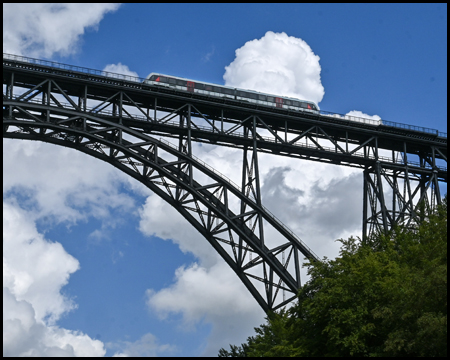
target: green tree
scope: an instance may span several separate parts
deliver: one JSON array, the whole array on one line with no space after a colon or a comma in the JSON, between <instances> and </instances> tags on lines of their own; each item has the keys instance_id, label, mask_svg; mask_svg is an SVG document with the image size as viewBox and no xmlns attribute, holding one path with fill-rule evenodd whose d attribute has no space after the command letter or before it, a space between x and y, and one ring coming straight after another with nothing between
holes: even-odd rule
<instances>
[{"instance_id":1,"label":"green tree","mask_svg":"<svg viewBox=\"0 0 450 360\"><path fill-rule=\"evenodd\" d=\"M395 228L389 235L378 235L363 243L358 239L339 240L342 244L340 254L336 259L307 263L310 279L299 292L298 302L290 310L267 315L267 323L255 328L256 336L249 337L246 343L229 352L221 349L223 355L230 356L447 356L447 197L436 211L423 214L423 221L417 229Z\"/></svg>"},{"instance_id":2,"label":"green tree","mask_svg":"<svg viewBox=\"0 0 450 360\"><path fill-rule=\"evenodd\" d=\"M230 343L230 351L226 351L225 349L221 348L219 351L218 357L246 357L247 355L243 348L249 346L246 344L242 344L242 346L238 346L232 345Z\"/></svg>"}]
</instances>

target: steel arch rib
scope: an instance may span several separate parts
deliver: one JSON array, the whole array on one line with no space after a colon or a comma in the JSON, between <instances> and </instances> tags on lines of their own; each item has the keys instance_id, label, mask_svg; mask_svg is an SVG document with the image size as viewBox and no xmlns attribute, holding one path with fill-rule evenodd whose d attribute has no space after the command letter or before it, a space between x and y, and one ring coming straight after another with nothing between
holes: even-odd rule
<instances>
[{"instance_id":1,"label":"steel arch rib","mask_svg":"<svg viewBox=\"0 0 450 360\"><path fill-rule=\"evenodd\" d=\"M281 250L290 247L297 252L299 251L311 259L316 259L297 240L286 235L287 230L260 207L244 196L240 191L218 175L187 155L162 142L129 128L83 113L58 109L52 109L64 113L69 119L58 119L54 122L42 121L36 116L29 116L30 120L20 120L4 117L4 137L37 140L73 148L105 161L125 172L143 183L179 211L209 242L235 272L260 305L265 311L274 310L284 305L294 298L300 284L299 273L290 274L276 256ZM157 185L155 179L163 182L168 180L191 195L190 203L195 203L198 209L199 204L203 205L214 219L220 219L227 227L222 226L222 231L232 231L244 240L259 257L244 265L231 256L219 242L215 231L203 220L203 211L198 211L199 219L193 216L184 202L187 198L175 198L167 187L163 188ZM272 250L260 245L258 237L245 224L243 214L234 214L209 188L220 187L223 191L232 193L247 203L247 205L259 213L289 240L286 244ZM250 280L251 274L246 273L245 270L262 263L267 264L286 285L285 287L268 282L267 278L261 279L270 290L265 298ZM175 164L166 161L157 155L158 148L174 155L184 163L192 166L216 181L217 185L203 186L191 178ZM286 289L293 295L289 299L278 304L274 303L275 299L270 296L273 287ZM153 178L145 170L141 173L131 158L158 172ZM134 144L125 140L118 135L122 131L142 140L141 142ZM19 104L13 104L22 114L27 115L27 110L37 104ZM98 129L86 125L86 119L102 127ZM111 150L109 155L102 151L99 143ZM153 146L154 151L150 152L140 143ZM22 129L21 131L7 132L12 127ZM77 138L90 140L83 142L72 141ZM81 122L80 126L75 126L76 121ZM230 245L235 249L236 243ZM299 256L294 256L297 262ZM124 156L117 156L120 152Z\"/></svg>"}]
</instances>

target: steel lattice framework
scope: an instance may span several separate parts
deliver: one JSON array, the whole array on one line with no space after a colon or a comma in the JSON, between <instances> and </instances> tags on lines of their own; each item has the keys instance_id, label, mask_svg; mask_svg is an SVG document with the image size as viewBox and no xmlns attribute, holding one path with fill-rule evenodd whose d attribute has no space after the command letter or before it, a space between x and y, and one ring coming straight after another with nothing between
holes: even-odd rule
<instances>
[{"instance_id":1,"label":"steel lattice framework","mask_svg":"<svg viewBox=\"0 0 450 360\"><path fill-rule=\"evenodd\" d=\"M147 85L140 79L33 59L3 54L3 137L36 140L73 148L110 163L144 184L178 210L210 243L235 272L265 311L278 309L292 301L301 285L300 274L300 257L319 260L312 250L262 205L258 164L259 152L361 168L364 174L363 238L376 231L388 232L395 224L415 225L420 219L419 205L434 206L442 201L438 183L447 182L447 135L435 130L385 122L379 126L362 119L356 121L337 115L301 113L199 94ZM243 148L242 174L240 187L194 156L192 141ZM277 240L264 238L268 227L278 233ZM170 143L160 137L174 137L175 144Z\"/></svg>"}]
</instances>

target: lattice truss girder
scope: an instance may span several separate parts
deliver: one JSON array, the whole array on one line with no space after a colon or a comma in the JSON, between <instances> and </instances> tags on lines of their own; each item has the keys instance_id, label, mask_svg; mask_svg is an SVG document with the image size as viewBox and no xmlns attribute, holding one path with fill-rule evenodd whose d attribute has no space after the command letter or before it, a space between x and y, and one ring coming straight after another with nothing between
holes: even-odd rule
<instances>
[{"instance_id":1,"label":"lattice truss girder","mask_svg":"<svg viewBox=\"0 0 450 360\"><path fill-rule=\"evenodd\" d=\"M190 114L190 125L192 140L202 142L207 142L220 145L245 147L254 145L254 141L257 141L258 151L328 163L356 167L363 169L370 163L377 161L381 162L383 166L395 168L409 166L420 171L425 168L437 168L440 173L446 172L446 167L442 167L443 163L436 164L436 159L446 160L446 145L430 147L429 152L433 151L433 162L419 163L420 157L413 152L408 154L409 150L404 143L403 150L387 150L380 147L378 136L368 135L362 140L351 139L348 133L337 136L330 135L324 127L319 125L312 125L302 130L290 129L286 120L283 126L275 126L269 123L270 115L266 119L258 115L252 115L239 119L227 117L223 111L221 117L208 115L206 111L202 112L194 105L187 103L174 110L169 111L155 111L155 123L169 125L186 129L187 123L183 126L174 120L181 113ZM159 134L166 136L175 136L164 131ZM253 129L249 138L248 128ZM180 132L174 132L176 138ZM151 133L159 133L152 129Z\"/></svg>"},{"instance_id":2,"label":"lattice truss girder","mask_svg":"<svg viewBox=\"0 0 450 360\"><path fill-rule=\"evenodd\" d=\"M68 95L69 91L65 90L63 85L54 80L47 79L34 86L18 97L19 100L30 101L77 111L82 111L114 121L119 121L142 131L147 131L153 135L179 137L180 133L187 131L187 121L182 125L178 119L181 114L189 114L192 140L230 146L242 147L246 144L252 143L253 139L247 139L245 133L246 127L256 125L254 134L258 142L258 150L283 155L317 161L356 167L364 169L368 162L379 161L385 166L411 166L419 168L433 166L429 164L419 164L417 156L408 157L406 148L398 151L384 150L378 146L378 136L369 133L362 139L354 139L347 131L332 135L328 129L316 121L301 130L291 128L287 119L282 125L278 120L275 126L271 120L271 115L245 115L241 117L235 111L230 116L228 110L222 110L220 114L213 113L207 105L193 105L187 100L176 108L172 108L159 104L157 94L149 97L144 101L136 93L120 90L99 100L98 95L94 101L87 85L76 94ZM440 148L436 147L434 157L446 160L446 143ZM7 90L12 94L13 86L9 85Z\"/></svg>"},{"instance_id":3,"label":"lattice truss girder","mask_svg":"<svg viewBox=\"0 0 450 360\"><path fill-rule=\"evenodd\" d=\"M268 212L261 206L259 190L254 183L257 176L255 172L256 151L252 151L252 156L244 165L243 191L192 157L189 133L184 137L180 135L178 147L162 141L125 126L99 118L89 113L61 111L56 101L43 109L41 104L23 100L8 107L8 116L4 116L4 137L39 140L75 148L112 164L142 182L176 208L212 245L234 270L265 311L274 310L285 305L294 299L300 286L300 260L305 256L315 259L315 255ZM268 226L278 232L279 238L265 244L263 233ZM179 116L179 122L190 121L187 117Z\"/></svg>"}]
</instances>

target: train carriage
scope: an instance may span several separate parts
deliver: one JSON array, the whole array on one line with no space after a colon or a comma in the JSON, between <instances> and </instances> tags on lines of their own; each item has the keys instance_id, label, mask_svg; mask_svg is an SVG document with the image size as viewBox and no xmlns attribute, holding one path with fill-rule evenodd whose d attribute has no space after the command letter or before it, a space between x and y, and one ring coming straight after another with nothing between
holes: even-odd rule
<instances>
[{"instance_id":1,"label":"train carriage","mask_svg":"<svg viewBox=\"0 0 450 360\"><path fill-rule=\"evenodd\" d=\"M194 81L178 77L155 73L150 73L146 79L145 82L151 85L165 86L166 87L189 92L219 97L223 97L268 106L299 111L304 111L319 114L319 108L314 102L285 97L262 93L250 90L246 90L202 82L198 81Z\"/></svg>"}]
</instances>

